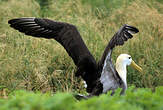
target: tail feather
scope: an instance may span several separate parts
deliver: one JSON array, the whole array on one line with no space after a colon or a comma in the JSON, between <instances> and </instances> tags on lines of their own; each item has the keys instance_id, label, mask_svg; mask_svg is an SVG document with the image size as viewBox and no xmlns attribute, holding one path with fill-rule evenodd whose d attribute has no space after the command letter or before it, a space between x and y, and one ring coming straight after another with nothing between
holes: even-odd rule
<instances>
[{"instance_id":1,"label":"tail feather","mask_svg":"<svg viewBox=\"0 0 163 110\"><path fill-rule=\"evenodd\" d=\"M81 94L74 94L73 96L78 100L84 100L82 99L87 100L89 97L90 96L86 96Z\"/></svg>"}]
</instances>

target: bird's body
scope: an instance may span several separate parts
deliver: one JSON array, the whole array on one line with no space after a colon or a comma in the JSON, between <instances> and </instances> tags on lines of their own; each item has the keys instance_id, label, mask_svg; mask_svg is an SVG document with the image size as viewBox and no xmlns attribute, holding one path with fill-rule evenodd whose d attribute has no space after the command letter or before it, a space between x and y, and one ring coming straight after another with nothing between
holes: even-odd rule
<instances>
[{"instance_id":1,"label":"bird's body","mask_svg":"<svg viewBox=\"0 0 163 110\"><path fill-rule=\"evenodd\" d=\"M126 77L127 73L126 66L131 64L132 60L130 56L126 54L121 54L118 58L116 64L116 69L114 66L111 59L111 56L113 48L118 45L123 45L125 41L133 37L132 34L137 33L138 29L132 26L126 25L126 24L122 26L119 30L112 38L105 49L105 50L100 61L97 63L92 55L89 51L80 35L80 34L75 26L70 24L61 22L53 21L48 19L32 18L18 18L16 19L9 20L9 22L10 26L17 30L26 34L26 35L30 35L34 37L41 37L49 39L54 39L60 43L65 49L74 62L77 67L77 71L75 73L76 76L81 76L84 81L86 82L87 86L87 91L90 95L90 96L94 95L98 95L102 93L106 93L107 91L112 90L113 91L119 87L123 88L121 94L122 92L123 94L127 87Z\"/></svg>"}]
</instances>

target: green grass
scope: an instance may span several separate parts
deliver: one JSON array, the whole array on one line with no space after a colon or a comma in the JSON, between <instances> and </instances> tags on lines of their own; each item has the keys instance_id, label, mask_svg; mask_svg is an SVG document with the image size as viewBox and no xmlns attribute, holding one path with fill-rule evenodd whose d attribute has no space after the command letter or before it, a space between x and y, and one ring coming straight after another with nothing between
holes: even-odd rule
<instances>
[{"instance_id":1,"label":"green grass","mask_svg":"<svg viewBox=\"0 0 163 110\"><path fill-rule=\"evenodd\" d=\"M134 90L134 87L131 87L127 90L126 95L121 96L119 95L120 91L120 89L118 89L114 95L115 96L110 96L110 93L104 94L98 97L93 97L87 100L81 100L80 102L75 99L71 93L57 93L53 95L49 93L43 94L39 92L36 93L24 91L16 91L13 93L11 93L7 99L0 99L0 110L55 110L83 110L132 110L162 110L163 108L163 104L162 106L163 100L163 86L161 87L157 87L154 93L149 89L143 89L143 88Z\"/></svg>"},{"instance_id":2,"label":"green grass","mask_svg":"<svg viewBox=\"0 0 163 110\"><path fill-rule=\"evenodd\" d=\"M128 78L127 78L129 85L134 85L137 87L155 88L156 86L163 85L162 59L163 50L161 45L163 40L163 23L162 21L163 17L162 12L163 4L159 0L155 1L139 0L125 0L119 5L119 0L115 0L115 2L109 2L106 0L99 2L94 2L83 0L56 0L58 1L48 0L48 10L39 4L41 0L10 0L6 1L0 1L0 72L0 89L6 88L10 92L19 89L25 89L31 91L40 91L44 92L51 91L61 91L78 92L85 93L81 78L75 78L74 73L76 68L71 59L63 48L63 47L53 40L39 39L24 35L10 28L7 22L10 19L20 17L44 17L55 20L71 23L77 26L87 46L98 62L108 42L114 34L123 24L135 25L141 31L130 40L121 47L117 47L114 51L113 56L113 61L115 62L117 56L122 53L127 53L131 55L137 64L138 63L143 69L145 74L140 73L132 68L128 67ZM106 7L102 5L106 3Z\"/></svg>"}]
</instances>

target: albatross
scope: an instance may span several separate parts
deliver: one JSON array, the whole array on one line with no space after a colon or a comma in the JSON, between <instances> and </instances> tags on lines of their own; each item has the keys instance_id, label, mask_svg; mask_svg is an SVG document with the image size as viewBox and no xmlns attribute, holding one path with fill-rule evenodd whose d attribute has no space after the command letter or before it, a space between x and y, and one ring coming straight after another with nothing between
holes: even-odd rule
<instances>
[{"instance_id":1,"label":"albatross","mask_svg":"<svg viewBox=\"0 0 163 110\"><path fill-rule=\"evenodd\" d=\"M132 34L138 33L139 31L136 27L125 24L121 27L120 28L113 36L106 47L102 56L100 60L97 62L88 49L83 40L76 26L73 25L68 23L56 21L48 19L31 17L27 18L18 18L12 19L8 21L11 27L21 32L34 37L50 39L54 39L62 45L72 59L77 68L75 74L75 76L79 77L79 76L85 81L87 86L86 91L88 92L89 96L95 96L99 95L108 91L112 91L112 95L118 87L122 88L121 94L124 94L126 89L127 89L127 71L126 67L129 65L133 66L136 69L141 72L142 72L142 68L140 67L133 61L131 56L127 54L120 54L117 59L116 61L116 65L115 66L113 65L111 57L114 47L118 46L123 45L125 41L132 38L133 36Z\"/></svg>"}]
</instances>

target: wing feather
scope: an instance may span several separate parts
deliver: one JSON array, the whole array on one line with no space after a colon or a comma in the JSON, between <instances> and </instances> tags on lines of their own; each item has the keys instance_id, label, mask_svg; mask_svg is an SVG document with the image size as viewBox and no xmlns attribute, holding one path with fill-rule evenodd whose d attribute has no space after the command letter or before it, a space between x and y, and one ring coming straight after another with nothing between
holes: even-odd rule
<instances>
[{"instance_id":1,"label":"wing feather","mask_svg":"<svg viewBox=\"0 0 163 110\"><path fill-rule=\"evenodd\" d=\"M61 22L53 21L48 19L32 18L18 18L16 19L12 19L8 21L11 27L17 30L26 34L26 35L30 35L34 37L41 37L49 39L54 39L60 43L66 50L69 55L73 60L77 68L76 76L81 76L86 82L88 86L87 91L91 90L92 87L94 82L97 78L97 66L96 62L94 58L86 46L77 29L75 26L70 24Z\"/></svg>"},{"instance_id":2,"label":"wing feather","mask_svg":"<svg viewBox=\"0 0 163 110\"><path fill-rule=\"evenodd\" d=\"M98 63L100 67L103 67L104 63L105 60L107 55L109 52L110 51L112 51L114 47L119 45L123 45L126 40L127 42L127 40L132 38L133 36L131 35L139 32L139 31L136 27L130 26L126 24L122 26L117 33L116 32L110 41L105 49L103 54L99 62ZM109 58L111 59L111 54L109 54L110 56Z\"/></svg>"}]
</instances>

